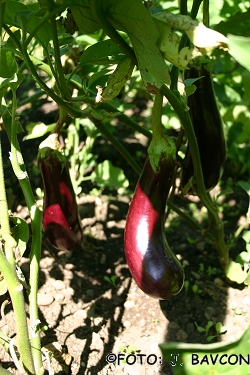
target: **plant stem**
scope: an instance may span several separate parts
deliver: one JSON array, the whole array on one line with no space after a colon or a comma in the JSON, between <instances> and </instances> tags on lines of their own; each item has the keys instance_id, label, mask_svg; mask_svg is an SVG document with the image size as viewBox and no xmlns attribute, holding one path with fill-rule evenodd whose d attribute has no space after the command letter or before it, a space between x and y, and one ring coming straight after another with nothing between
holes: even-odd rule
<instances>
[{"instance_id":1,"label":"plant stem","mask_svg":"<svg viewBox=\"0 0 250 375\"><path fill-rule=\"evenodd\" d=\"M61 130L63 127L66 121L67 115L66 111L63 108L59 107L59 117L57 121L56 125L52 132L53 133L57 134L59 135Z\"/></svg>"},{"instance_id":2,"label":"plant stem","mask_svg":"<svg viewBox=\"0 0 250 375\"><path fill-rule=\"evenodd\" d=\"M3 165L2 154L2 145L1 134L0 136L0 215L1 231L1 235L3 239L5 242L5 255L12 268L12 269L14 273L16 268L15 266L16 264L13 250L16 245L16 241L14 239L11 235L9 221L8 208L5 188L4 177Z\"/></svg>"},{"instance_id":3,"label":"plant stem","mask_svg":"<svg viewBox=\"0 0 250 375\"><path fill-rule=\"evenodd\" d=\"M24 299L23 294L23 286L19 281L15 272L7 260L2 251L0 251L0 270L3 275L6 282L8 286L8 290L10 294L11 299L15 316L16 323L17 339L17 345L21 360L25 369L29 375L35 375L35 371L33 362L32 357L31 348L28 331L26 316Z\"/></svg>"},{"instance_id":4,"label":"plant stem","mask_svg":"<svg viewBox=\"0 0 250 375\"><path fill-rule=\"evenodd\" d=\"M207 27L209 27L209 0L203 0L203 24Z\"/></svg>"},{"instance_id":5,"label":"plant stem","mask_svg":"<svg viewBox=\"0 0 250 375\"><path fill-rule=\"evenodd\" d=\"M30 258L30 291L29 295L30 305L30 325L32 329L37 331L38 320L38 312L37 299L38 285L39 265L41 249L41 224L42 216L41 212L36 205L35 199L32 190L25 168L25 166L17 139L17 123L15 115L17 106L16 97L16 92L13 88L12 113L12 122L10 139L11 143L11 163L15 174L18 179L23 192L30 215L32 232L32 240ZM43 374L43 370L41 355L41 350L40 335L36 332L32 334L31 340L32 346L32 351L36 373L38 375Z\"/></svg>"},{"instance_id":6,"label":"plant stem","mask_svg":"<svg viewBox=\"0 0 250 375\"><path fill-rule=\"evenodd\" d=\"M125 41L111 24L107 18L106 14L103 10L103 1L101 0L91 0L90 3L90 8L91 12L95 19L103 30L130 60L136 65L137 65L137 60L135 54L133 50Z\"/></svg>"},{"instance_id":7,"label":"plant stem","mask_svg":"<svg viewBox=\"0 0 250 375\"><path fill-rule=\"evenodd\" d=\"M120 153L127 161L129 163L136 173L140 174L141 170L141 169L133 158L119 141L114 137L100 120L96 118L92 115L87 116L93 123L96 127L110 142Z\"/></svg>"},{"instance_id":8,"label":"plant stem","mask_svg":"<svg viewBox=\"0 0 250 375\"><path fill-rule=\"evenodd\" d=\"M51 17L50 19L50 23L52 35L54 50L55 63L56 71L58 74L59 89L62 97L66 100L70 100L71 96L68 89L64 75L61 62L60 50L58 40L58 36L56 24L55 17ZM53 12L54 7L54 3L53 0L46 0L47 6L49 13Z\"/></svg>"},{"instance_id":9,"label":"plant stem","mask_svg":"<svg viewBox=\"0 0 250 375\"><path fill-rule=\"evenodd\" d=\"M163 130L162 121L161 123L162 112L162 108L163 96L161 92L158 92L155 96L154 104L152 110L152 123L153 139L162 139L164 135Z\"/></svg>"}]
</instances>

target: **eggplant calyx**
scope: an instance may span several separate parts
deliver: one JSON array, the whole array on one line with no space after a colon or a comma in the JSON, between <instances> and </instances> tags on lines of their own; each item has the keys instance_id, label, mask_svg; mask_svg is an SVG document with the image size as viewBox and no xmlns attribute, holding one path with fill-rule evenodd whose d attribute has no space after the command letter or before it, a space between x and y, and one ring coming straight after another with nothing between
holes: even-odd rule
<instances>
[{"instance_id":1,"label":"eggplant calyx","mask_svg":"<svg viewBox=\"0 0 250 375\"><path fill-rule=\"evenodd\" d=\"M160 138L161 137L153 137L153 138L148 148L148 153L150 161L151 166L155 173L159 173L161 161L165 159L166 160L172 159L174 162L176 159L176 147L175 143L173 139L164 135Z\"/></svg>"}]
</instances>

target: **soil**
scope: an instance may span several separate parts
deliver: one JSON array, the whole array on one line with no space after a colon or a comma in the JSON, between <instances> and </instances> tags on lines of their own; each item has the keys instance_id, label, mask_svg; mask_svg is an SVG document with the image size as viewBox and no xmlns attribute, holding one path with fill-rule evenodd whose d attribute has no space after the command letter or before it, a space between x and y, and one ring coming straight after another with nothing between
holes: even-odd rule
<instances>
[{"instance_id":1,"label":"soil","mask_svg":"<svg viewBox=\"0 0 250 375\"><path fill-rule=\"evenodd\" d=\"M230 286L226 283L218 263L218 254L213 245L205 238L200 238L198 233L188 224L175 214L171 212L167 220L166 231L168 240L172 249L178 256L185 269L186 284L182 291L175 297L167 301L159 301L144 294L137 286L131 277L125 260L123 248L123 234L127 212L131 198L130 194L119 194L114 190L103 190L102 194L95 196L88 193L92 183L86 182L83 186L83 192L78 199L79 211L85 235L82 249L78 248L71 253L58 252L50 248L48 244L43 243L40 267L38 303L41 325L48 328L42 334L42 345L53 352L52 363L55 374L90 375L132 374L143 375L161 374L169 375L173 373L170 364L165 362L157 344L171 341L191 343L207 343L207 335L199 332L197 325L204 328L209 320L214 323L208 335L215 335L214 341L232 341L238 338L250 324L250 300L248 287ZM231 241L233 234L245 217L248 205L246 194L239 188L224 199L221 214L226 222L225 227L225 234L227 242ZM13 212L29 221L28 212L22 197L21 191L6 157L5 162L5 176ZM37 146L40 140L26 142L23 146L24 156L33 187L42 186L39 174L34 173ZM95 151L101 160L108 156L115 165L124 165L123 159L104 141L101 145L96 144ZM5 306L5 314L0 323L0 329L8 332L10 337L15 336L15 323L11 303ZM145 156L145 146L142 141L131 137L131 141L126 143L132 154L140 150L142 164ZM0 365L16 374L12 359L1 346L0 351ZM208 225L204 210L195 208L192 213L206 229ZM128 191L133 191L137 178L134 172L128 167L125 172L130 184ZM28 281L29 275L28 248L21 262L21 268ZM147 354L143 358L143 365L138 362L132 365L133 355L126 363L121 360L130 354ZM243 240L238 240L230 253L232 257L246 248ZM217 336L214 325L219 321L227 328L224 334ZM178 192L174 202L180 207L187 207L187 200L180 199ZM3 153L8 156L8 143L5 139ZM0 303L9 298L5 295L1 297ZM120 128L120 137L123 138Z\"/></svg>"}]
</instances>

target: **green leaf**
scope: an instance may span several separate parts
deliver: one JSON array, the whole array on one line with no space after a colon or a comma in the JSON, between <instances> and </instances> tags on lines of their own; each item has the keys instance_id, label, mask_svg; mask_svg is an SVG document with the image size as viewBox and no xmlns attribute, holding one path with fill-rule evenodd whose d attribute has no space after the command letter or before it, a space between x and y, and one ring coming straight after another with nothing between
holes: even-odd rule
<instances>
[{"instance_id":1,"label":"green leaf","mask_svg":"<svg viewBox=\"0 0 250 375\"><path fill-rule=\"evenodd\" d=\"M36 12L32 12L30 8L21 2L17 1L7 0L6 5L4 17L4 22L9 25L15 26L21 29L23 21L25 24L25 28L30 34L34 28L38 25L42 18L37 16ZM44 48L47 48L48 44L51 39L51 30L50 25L47 21L46 25L41 26L41 27L36 33L35 37L40 43Z\"/></svg>"},{"instance_id":2,"label":"green leaf","mask_svg":"<svg viewBox=\"0 0 250 375\"><path fill-rule=\"evenodd\" d=\"M121 51L115 44L111 39L106 39L108 40L101 41L94 44L85 50L82 55L80 62L80 65L90 63L95 63L95 65L97 61L107 57L108 56L115 56L121 53Z\"/></svg>"},{"instance_id":3,"label":"green leaf","mask_svg":"<svg viewBox=\"0 0 250 375\"><path fill-rule=\"evenodd\" d=\"M111 100L116 97L124 86L125 84L130 78L132 74L134 67L134 65L130 59L126 58L125 58L119 62L116 68L110 76L104 89L100 91L98 96L100 96L97 101L97 99L96 98L96 102L100 101L103 102L107 102Z\"/></svg>"},{"instance_id":4,"label":"green leaf","mask_svg":"<svg viewBox=\"0 0 250 375\"><path fill-rule=\"evenodd\" d=\"M249 286L250 284L250 268L248 271L247 277L244 281L244 284Z\"/></svg>"},{"instance_id":5,"label":"green leaf","mask_svg":"<svg viewBox=\"0 0 250 375\"><path fill-rule=\"evenodd\" d=\"M236 341L232 343L197 344L178 343L172 342L164 343L159 345L164 357L167 362L173 361L173 358L172 354L174 353L178 356L176 365L172 367L174 375L201 375L220 375L224 374L235 375L249 374L249 365L242 360L240 366L238 361L234 367L230 362L230 355L232 361L235 361L240 355L247 359L248 357L250 341L250 328L248 328L246 332Z\"/></svg>"},{"instance_id":6,"label":"green leaf","mask_svg":"<svg viewBox=\"0 0 250 375\"><path fill-rule=\"evenodd\" d=\"M13 53L4 47L0 48L0 76L5 79L6 78L11 78L17 71L17 64ZM0 88L3 85L5 80L1 79L0 82Z\"/></svg>"},{"instance_id":7,"label":"green leaf","mask_svg":"<svg viewBox=\"0 0 250 375\"><path fill-rule=\"evenodd\" d=\"M98 164L98 165L95 169L91 175L92 180L93 180L101 187L114 187L118 188L123 187L128 187L129 183L123 172L120 168L113 166L111 162L108 160L106 160L102 163Z\"/></svg>"},{"instance_id":8,"label":"green leaf","mask_svg":"<svg viewBox=\"0 0 250 375\"><path fill-rule=\"evenodd\" d=\"M242 268L241 264L237 263L234 261L230 261L229 265L226 268L225 273L228 278L232 281L236 282L239 284L243 283L247 276L247 274L246 272L242 270Z\"/></svg>"},{"instance_id":9,"label":"green leaf","mask_svg":"<svg viewBox=\"0 0 250 375\"><path fill-rule=\"evenodd\" d=\"M17 243L20 257L23 255L26 249L26 246L29 239L29 229L28 224L22 219L14 216L10 218L13 223L14 223L14 227L12 228L12 232L13 236Z\"/></svg>"},{"instance_id":10,"label":"green leaf","mask_svg":"<svg viewBox=\"0 0 250 375\"><path fill-rule=\"evenodd\" d=\"M243 240L244 239L246 243L250 243L250 231L249 230L245 230L242 235Z\"/></svg>"},{"instance_id":11,"label":"green leaf","mask_svg":"<svg viewBox=\"0 0 250 375\"><path fill-rule=\"evenodd\" d=\"M250 254L246 251L245 251L241 252L241 253L237 255L236 260L235 258L236 263L239 263L242 267L249 262L250 258Z\"/></svg>"},{"instance_id":12,"label":"green leaf","mask_svg":"<svg viewBox=\"0 0 250 375\"><path fill-rule=\"evenodd\" d=\"M31 122L33 123L29 123L26 127L27 132L28 130L28 135L23 138L23 140L26 140L33 139L41 137L47 133L52 131L56 124L46 125L43 123L38 123L40 124L35 123Z\"/></svg>"},{"instance_id":13,"label":"green leaf","mask_svg":"<svg viewBox=\"0 0 250 375\"><path fill-rule=\"evenodd\" d=\"M249 71L250 69L250 47L249 49L250 42L250 38L228 34L228 38L229 42L228 41L229 52L234 58L237 61L245 68Z\"/></svg>"},{"instance_id":14,"label":"green leaf","mask_svg":"<svg viewBox=\"0 0 250 375\"><path fill-rule=\"evenodd\" d=\"M125 31L129 37L133 46L138 62L140 72L145 87L149 93L156 93L163 84L170 84L170 78L167 66L157 46L157 41L159 37L159 32L150 14L143 4L141 0L123 0L117 1L109 0L106 5L108 12L108 16L110 20L118 30Z\"/></svg>"},{"instance_id":15,"label":"green leaf","mask_svg":"<svg viewBox=\"0 0 250 375\"><path fill-rule=\"evenodd\" d=\"M217 322L215 326L217 334L222 334L227 332L227 328L220 322Z\"/></svg>"},{"instance_id":16,"label":"green leaf","mask_svg":"<svg viewBox=\"0 0 250 375\"><path fill-rule=\"evenodd\" d=\"M97 72L92 75L91 76L88 82L88 87L92 87L91 86L94 82L108 73L112 72L109 70L111 69L103 69Z\"/></svg>"},{"instance_id":17,"label":"green leaf","mask_svg":"<svg viewBox=\"0 0 250 375\"><path fill-rule=\"evenodd\" d=\"M82 0L82 4L83 3L81 7L78 6L74 7L73 4L69 7L74 17L75 22L80 31L84 34L91 34L98 30L100 28L97 22L92 18L92 14L89 8L89 0Z\"/></svg>"},{"instance_id":18,"label":"green leaf","mask_svg":"<svg viewBox=\"0 0 250 375\"><path fill-rule=\"evenodd\" d=\"M243 189L245 190L249 197L250 197L250 181L238 181L238 185Z\"/></svg>"}]
</instances>

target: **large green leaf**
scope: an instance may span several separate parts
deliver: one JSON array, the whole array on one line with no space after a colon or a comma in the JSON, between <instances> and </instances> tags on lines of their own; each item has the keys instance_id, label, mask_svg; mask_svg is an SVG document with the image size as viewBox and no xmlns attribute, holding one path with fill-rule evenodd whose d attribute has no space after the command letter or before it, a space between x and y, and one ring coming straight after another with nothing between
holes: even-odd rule
<instances>
[{"instance_id":1,"label":"large green leaf","mask_svg":"<svg viewBox=\"0 0 250 375\"><path fill-rule=\"evenodd\" d=\"M150 14L143 4L141 0L108 0L105 5L108 11L108 17L115 27L119 30L125 31L128 35L134 48L143 82L148 92L153 93L157 92L163 84L170 84L170 78L167 66L157 45L157 42L159 35L157 28Z\"/></svg>"},{"instance_id":2,"label":"large green leaf","mask_svg":"<svg viewBox=\"0 0 250 375\"><path fill-rule=\"evenodd\" d=\"M230 54L234 57L234 59L240 63L245 68L250 71L250 47L249 49L250 43L250 38L229 34L228 37L227 35L229 41L228 44Z\"/></svg>"},{"instance_id":3,"label":"large green leaf","mask_svg":"<svg viewBox=\"0 0 250 375\"><path fill-rule=\"evenodd\" d=\"M245 361L249 362L250 328L248 328L246 332L236 341L228 344L226 343L204 344L191 344L170 342L161 344L159 345L164 357L174 367L172 367L174 375L220 375L224 374L231 375L236 375L249 374L249 365Z\"/></svg>"}]
</instances>

